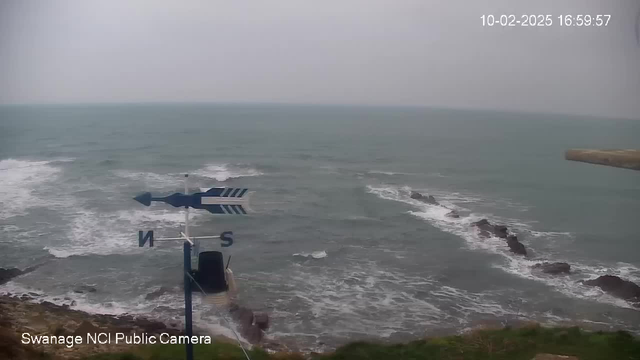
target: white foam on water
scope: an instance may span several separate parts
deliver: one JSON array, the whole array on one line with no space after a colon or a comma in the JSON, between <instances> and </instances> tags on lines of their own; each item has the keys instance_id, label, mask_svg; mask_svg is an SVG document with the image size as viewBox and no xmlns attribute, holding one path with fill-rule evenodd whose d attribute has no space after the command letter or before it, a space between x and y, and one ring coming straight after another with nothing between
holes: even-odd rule
<instances>
[{"instance_id":1,"label":"white foam on water","mask_svg":"<svg viewBox=\"0 0 640 360\"><path fill-rule=\"evenodd\" d=\"M382 337L391 337L397 334L412 332L419 336L425 328L447 327L467 323L470 315L479 313L499 316L512 313L509 309L505 309L488 295L470 293L460 289L440 285L437 280L427 277L410 275L399 269L385 268L373 261L364 259L348 259L346 269L318 266L310 263L294 266L285 273L250 274L250 282L256 281L274 290L275 299L268 306L275 309L271 314L276 325L273 336L288 337L298 333L312 333L329 337L359 335ZM282 289L282 284L286 284L286 288Z\"/></svg>"},{"instance_id":2,"label":"white foam on water","mask_svg":"<svg viewBox=\"0 0 640 360\"><path fill-rule=\"evenodd\" d=\"M579 272L593 276L593 277L605 275L614 275L624 279L638 283L640 283L640 268L628 263L619 262L614 265L606 265L602 264L592 265L577 264L572 268Z\"/></svg>"},{"instance_id":3,"label":"white foam on water","mask_svg":"<svg viewBox=\"0 0 640 360\"><path fill-rule=\"evenodd\" d=\"M16 216L26 215L29 208L43 206L47 205L45 200L37 195L36 191L38 187L46 183L56 180L62 170L54 166L50 165L52 161L34 161L10 159L0 160L0 204L0 220L4 220Z\"/></svg>"},{"instance_id":4,"label":"white foam on water","mask_svg":"<svg viewBox=\"0 0 640 360\"><path fill-rule=\"evenodd\" d=\"M243 177L261 176L263 173L253 168L247 167L238 166L234 166L227 164L208 164L204 167L193 172L195 176L196 175L200 176L214 179L218 181L225 181L229 179Z\"/></svg>"},{"instance_id":5,"label":"white foam on water","mask_svg":"<svg viewBox=\"0 0 640 360\"><path fill-rule=\"evenodd\" d=\"M38 303L47 301L57 305L67 305L72 309L94 314L120 315L129 314L143 314L148 318L150 312L159 304L156 302L145 301L143 295L129 302L115 301L103 301L97 302L96 298L92 301L86 294L81 294L70 291L60 294L49 294L45 293L41 290L22 285L13 280L0 287L0 295L6 295L11 294L17 297L24 295L29 295L32 301ZM163 301L161 305L178 309L183 308L183 303L180 298L172 299L175 301L167 301L167 297L158 299Z\"/></svg>"},{"instance_id":6,"label":"white foam on water","mask_svg":"<svg viewBox=\"0 0 640 360\"><path fill-rule=\"evenodd\" d=\"M367 171L368 174L376 174L393 176L394 175L411 175L410 173L400 172L381 171L379 170L370 170L372 171Z\"/></svg>"},{"instance_id":7,"label":"white foam on water","mask_svg":"<svg viewBox=\"0 0 640 360\"><path fill-rule=\"evenodd\" d=\"M531 267L536 264L544 261L555 262L564 259L539 259L533 260L520 256L511 253L504 239L492 237L485 239L481 238L471 223L485 218L494 223L504 223L517 233L523 231L542 236L570 236L570 233L552 232L537 232L530 229L531 225L514 219L506 219L487 214L474 214L458 219L452 219L444 216L449 210L440 206L427 204L410 198L411 187L382 186L367 186L368 191L383 199L401 202L411 205L420 210L407 212L426 221L441 230L458 236L465 240L467 247L474 250L481 250L503 256L504 263L493 266L506 272L519 277L544 283L559 292L571 297L596 301L626 308L633 308L628 302L608 295L596 287L585 286L577 282L580 280L591 279L604 274L616 275L631 281L638 282L640 278L640 269L630 264L619 263L615 265L587 265L571 261L573 274L569 276L556 276L545 274ZM434 195L438 199L447 197ZM428 192L433 195L439 192ZM532 244L526 244L529 248Z\"/></svg>"},{"instance_id":8,"label":"white foam on water","mask_svg":"<svg viewBox=\"0 0 640 360\"><path fill-rule=\"evenodd\" d=\"M168 234L170 230L173 235L178 236L180 228L184 223L184 212L165 209L152 209L148 208L135 210L125 210L109 213L104 213L80 208L73 214L69 214L69 230L66 235L68 240L63 244L47 246L43 248L56 257L63 258L76 255L105 255L131 253L139 250L136 238L136 231L141 230L152 229L156 230L156 236ZM192 213L191 218L195 220L204 214Z\"/></svg>"},{"instance_id":9,"label":"white foam on water","mask_svg":"<svg viewBox=\"0 0 640 360\"><path fill-rule=\"evenodd\" d=\"M294 256L298 256L307 258L320 259L325 258L329 255L323 250L321 251L314 251L310 253L303 252L301 253L296 253L292 255Z\"/></svg>"},{"instance_id":10,"label":"white foam on water","mask_svg":"<svg viewBox=\"0 0 640 360\"><path fill-rule=\"evenodd\" d=\"M176 174L159 174L151 172L139 172L124 170L115 170L111 172L113 172L116 176L127 179L143 182L147 187L154 188L162 188L175 187L181 184L184 175L181 177Z\"/></svg>"},{"instance_id":11,"label":"white foam on water","mask_svg":"<svg viewBox=\"0 0 640 360\"><path fill-rule=\"evenodd\" d=\"M528 230L528 229L523 231L527 232L531 237L538 238L546 238L565 237L569 237L569 238L573 237L573 234L569 232L562 232L544 231L540 231Z\"/></svg>"},{"instance_id":12,"label":"white foam on water","mask_svg":"<svg viewBox=\"0 0 640 360\"><path fill-rule=\"evenodd\" d=\"M140 225L148 223L159 223L154 225L178 229L178 226L183 225L185 218L184 211L180 211L163 209L145 209L143 210L124 210L116 212L114 216L115 217L122 221L127 221L134 225ZM194 212L190 212L190 219L197 217L201 214L200 213Z\"/></svg>"},{"instance_id":13,"label":"white foam on water","mask_svg":"<svg viewBox=\"0 0 640 360\"><path fill-rule=\"evenodd\" d=\"M133 242L131 234L124 231L128 228L121 226L118 221L108 214L100 214L90 210L80 209L78 213L73 216L70 222L70 229L67 235L67 240L64 244L57 246L48 246L44 248L51 254L59 258L63 258L75 255L86 255L90 254L105 255L128 252L133 250L138 247L134 238Z\"/></svg>"},{"instance_id":14,"label":"white foam on water","mask_svg":"<svg viewBox=\"0 0 640 360\"><path fill-rule=\"evenodd\" d=\"M7 232L16 232L20 231L20 228L14 225L0 225L0 230Z\"/></svg>"}]
</instances>

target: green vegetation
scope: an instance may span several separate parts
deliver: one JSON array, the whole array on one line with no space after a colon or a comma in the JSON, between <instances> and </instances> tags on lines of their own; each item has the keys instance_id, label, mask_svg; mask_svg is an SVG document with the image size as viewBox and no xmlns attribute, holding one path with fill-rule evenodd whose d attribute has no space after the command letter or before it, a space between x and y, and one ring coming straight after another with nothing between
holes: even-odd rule
<instances>
[{"instance_id":1,"label":"green vegetation","mask_svg":"<svg viewBox=\"0 0 640 360\"><path fill-rule=\"evenodd\" d=\"M576 327L570 328L544 328L537 325L519 329L479 330L465 335L425 339L403 344L388 344L357 342L346 345L338 349L333 353L311 356L317 360L412 360L416 359L443 360L531 360L536 354L545 353L576 356L581 360L640 360L640 340L625 332L587 332ZM87 360L173 360L184 359L184 347L180 345L161 345L159 346L142 346L132 353L120 354L100 354L85 359ZM194 355L197 360L220 359L225 360L240 360L245 359L241 350L235 345L218 343L210 345L196 345ZM268 354L258 348L250 352L250 357L254 360L300 360L305 358L298 354Z\"/></svg>"}]
</instances>

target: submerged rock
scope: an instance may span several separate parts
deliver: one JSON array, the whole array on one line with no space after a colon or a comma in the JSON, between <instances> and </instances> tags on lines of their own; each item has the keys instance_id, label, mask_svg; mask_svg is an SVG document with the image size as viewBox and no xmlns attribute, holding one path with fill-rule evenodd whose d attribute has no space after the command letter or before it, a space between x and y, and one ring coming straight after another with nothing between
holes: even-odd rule
<instances>
[{"instance_id":1,"label":"submerged rock","mask_svg":"<svg viewBox=\"0 0 640 360\"><path fill-rule=\"evenodd\" d=\"M453 218L459 218L460 216L458 212L454 210L450 211L449 213L445 214L446 217Z\"/></svg>"},{"instance_id":2,"label":"submerged rock","mask_svg":"<svg viewBox=\"0 0 640 360\"><path fill-rule=\"evenodd\" d=\"M546 262L542 263L534 264L533 268L538 269L545 273L552 274L563 274L561 273L569 274L571 270L569 263L559 262L552 263Z\"/></svg>"},{"instance_id":3,"label":"submerged rock","mask_svg":"<svg viewBox=\"0 0 640 360\"><path fill-rule=\"evenodd\" d=\"M636 305L640 304L640 286L630 281L624 280L619 277L610 275L605 275L594 279L583 281L582 283L589 286L596 286L611 295L620 298L636 303Z\"/></svg>"},{"instance_id":4,"label":"submerged rock","mask_svg":"<svg viewBox=\"0 0 640 360\"><path fill-rule=\"evenodd\" d=\"M168 287L161 286L160 288L152 292L147 294L145 297L146 300L152 300L156 299L161 296L165 294L170 292L171 289L167 288Z\"/></svg>"},{"instance_id":5,"label":"submerged rock","mask_svg":"<svg viewBox=\"0 0 640 360\"><path fill-rule=\"evenodd\" d=\"M92 293L97 291L95 287L90 286L86 285L82 285L77 287L73 290L75 293Z\"/></svg>"}]
</instances>

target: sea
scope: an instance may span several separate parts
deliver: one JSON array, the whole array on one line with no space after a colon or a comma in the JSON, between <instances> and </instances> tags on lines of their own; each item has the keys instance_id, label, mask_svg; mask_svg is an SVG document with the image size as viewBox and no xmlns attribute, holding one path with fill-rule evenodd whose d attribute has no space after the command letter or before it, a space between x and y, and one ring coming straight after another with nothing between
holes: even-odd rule
<instances>
[{"instance_id":1,"label":"sea","mask_svg":"<svg viewBox=\"0 0 640 360\"><path fill-rule=\"evenodd\" d=\"M107 105L0 106L0 267L40 268L0 286L0 294L32 294L36 300L71 304L71 308L94 313L143 315L179 324L184 317L182 241L155 242L154 247L138 247L138 231L154 230L155 237L177 237L184 226L185 210L157 202L146 208L132 198L147 191L158 197L184 191L184 174L189 174L189 193L216 187L247 187L251 194L249 215L215 215L203 210L191 209L189 231L192 236L216 236L225 230L234 232L233 246L222 248L220 240L201 241L203 250L219 250L229 257L239 290L239 301L253 310L267 312L272 322L267 338L302 350L325 351L352 340L406 341L432 335L458 333L486 323L507 324L530 320L549 325L567 324L640 333L640 309L578 281L611 273L640 284L640 172L564 160L564 152L571 148L640 148L640 121L561 115L401 107L240 104L117 104ZM226 323L224 312L194 294L194 320L197 330L229 336L237 325ZM527 257L513 255L501 238L481 239L470 224L483 218L509 227L527 248ZM572 265L571 275L547 275L531 268L534 263L564 261ZM411 190L434 196L441 204L462 214L459 220L444 216L450 210L411 199ZM81 285L95 287L95 292L75 293ZM159 298L146 295L163 288Z\"/></svg>"}]
</instances>

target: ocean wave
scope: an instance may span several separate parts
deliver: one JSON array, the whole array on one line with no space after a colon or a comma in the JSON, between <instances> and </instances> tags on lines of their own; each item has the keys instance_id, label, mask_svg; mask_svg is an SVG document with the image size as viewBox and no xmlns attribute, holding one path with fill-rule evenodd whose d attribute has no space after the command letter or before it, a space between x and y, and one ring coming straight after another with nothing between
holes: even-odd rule
<instances>
[{"instance_id":1,"label":"ocean wave","mask_svg":"<svg viewBox=\"0 0 640 360\"><path fill-rule=\"evenodd\" d=\"M431 205L410 198L411 188L390 186L367 186L368 191L383 199L401 202L414 206L417 210L407 212L426 221L440 230L456 235L465 240L466 246L473 250L480 250L503 256L504 263L493 266L510 274L523 278L540 282L545 284L565 295L576 298L591 300L626 308L633 308L630 304L623 300L615 298L602 292L599 288L582 285L579 281L593 278L606 274L617 275L632 281L640 281L640 270L631 264L603 265L589 265L573 261L568 261L572 267L573 273L568 276L553 276L542 273L532 268L535 264L545 261L566 261L566 259L549 259L540 254L534 259L521 257L511 253L504 240L493 237L485 239L480 237L477 231L472 227L472 223L481 219L486 218L493 222L504 223L518 232L523 229L534 236L542 237L557 236L571 237L571 233L557 232L542 232L531 230L531 225L514 219L502 219L489 214L479 214L471 213L467 216L459 219L452 219L445 216L449 210L441 206ZM435 194L438 192L429 192Z\"/></svg>"},{"instance_id":2,"label":"ocean wave","mask_svg":"<svg viewBox=\"0 0 640 360\"><path fill-rule=\"evenodd\" d=\"M536 238L544 238L565 237L569 237L569 238L573 237L573 234L569 232L565 232L543 231L536 231L528 229L524 230L529 234L529 236Z\"/></svg>"},{"instance_id":3,"label":"ocean wave","mask_svg":"<svg viewBox=\"0 0 640 360\"><path fill-rule=\"evenodd\" d=\"M248 274L249 283L255 282L267 287L274 293L270 306L276 327L272 330L284 338L300 333L314 333L321 338L360 335L392 338L408 332L422 332L409 324L420 324L425 327L457 327L480 315L498 317L517 314L515 310L500 305L495 294L478 294L448 286L443 286L434 278L410 275L399 269L387 268L367 259L352 259L347 268L312 266L295 266L283 273ZM297 309L294 314L287 309Z\"/></svg>"},{"instance_id":4,"label":"ocean wave","mask_svg":"<svg viewBox=\"0 0 640 360\"><path fill-rule=\"evenodd\" d=\"M174 174L159 174L151 172L141 172L125 170L114 170L113 172L116 176L127 179L143 182L147 186L153 188L163 188L174 187L179 186L184 178Z\"/></svg>"},{"instance_id":5,"label":"ocean wave","mask_svg":"<svg viewBox=\"0 0 640 360\"><path fill-rule=\"evenodd\" d=\"M39 186L52 181L56 180L61 172L60 168L50 165L55 161L34 161L26 160L6 159L0 161L0 185L0 202L2 205L0 208L0 220L4 220L16 216L26 215L28 209L45 205L46 201L37 192Z\"/></svg>"},{"instance_id":6,"label":"ocean wave","mask_svg":"<svg viewBox=\"0 0 640 360\"><path fill-rule=\"evenodd\" d=\"M207 164L206 166L193 172L194 175L200 176L217 180L218 181L225 181L234 178L260 176L265 174L251 167L237 166L226 164Z\"/></svg>"},{"instance_id":7,"label":"ocean wave","mask_svg":"<svg viewBox=\"0 0 640 360\"><path fill-rule=\"evenodd\" d=\"M369 174L377 174L393 176L394 175L409 175L411 174L400 172L392 172L386 171L373 170L366 172Z\"/></svg>"},{"instance_id":8,"label":"ocean wave","mask_svg":"<svg viewBox=\"0 0 640 360\"><path fill-rule=\"evenodd\" d=\"M329 255L323 250L321 251L314 251L310 253L303 252L301 253L296 253L292 255L295 256L307 258L320 259L325 258Z\"/></svg>"},{"instance_id":9,"label":"ocean wave","mask_svg":"<svg viewBox=\"0 0 640 360\"><path fill-rule=\"evenodd\" d=\"M184 219L184 213L167 210L129 210L112 213L99 213L89 210L81 209L76 213L72 215L64 244L50 245L44 248L55 257L64 258L71 256L96 255L107 255L139 252L135 230L150 228L155 230L172 229L177 232ZM200 214L194 214L194 218Z\"/></svg>"}]
</instances>

